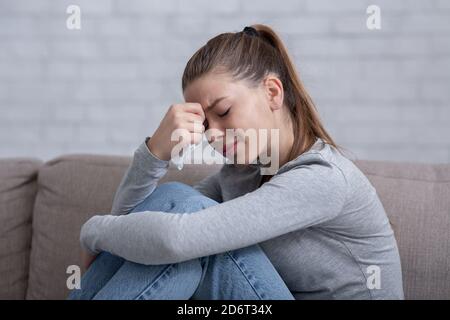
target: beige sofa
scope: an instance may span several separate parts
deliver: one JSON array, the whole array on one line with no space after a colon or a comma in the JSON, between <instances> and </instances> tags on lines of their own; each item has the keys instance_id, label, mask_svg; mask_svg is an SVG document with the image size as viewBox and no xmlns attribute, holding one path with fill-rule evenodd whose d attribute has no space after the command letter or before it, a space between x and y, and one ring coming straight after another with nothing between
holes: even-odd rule
<instances>
[{"instance_id":1,"label":"beige sofa","mask_svg":"<svg viewBox=\"0 0 450 320\"><path fill-rule=\"evenodd\" d=\"M79 231L81 226L91 215L109 213L115 191L131 159L127 157L94 155L66 155L44 163L36 159L0 159L0 299L64 299L68 293L66 282L68 276L66 272L69 265L80 265ZM450 164L435 165L368 161L359 160L354 162L368 177L376 189L394 226L401 254L405 293L407 299L450 299ZM181 172L171 166L168 173L160 182L176 180L191 184L219 169L221 165L186 165Z\"/></svg>"}]
</instances>

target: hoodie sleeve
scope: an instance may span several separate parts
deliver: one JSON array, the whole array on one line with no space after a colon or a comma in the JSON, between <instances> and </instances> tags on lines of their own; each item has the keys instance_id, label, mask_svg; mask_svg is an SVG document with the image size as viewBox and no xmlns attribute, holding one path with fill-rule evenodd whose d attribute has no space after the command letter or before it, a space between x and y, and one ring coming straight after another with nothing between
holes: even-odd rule
<instances>
[{"instance_id":1,"label":"hoodie sleeve","mask_svg":"<svg viewBox=\"0 0 450 320\"><path fill-rule=\"evenodd\" d=\"M135 152L131 163L124 175L116 191L113 202L111 212L112 215L124 215L129 213L152 193L155 189L159 181L168 171L170 161L162 160L153 154L148 148L146 143L148 138L144 142L139 145ZM222 202L221 190L219 182L220 171L206 177L192 187L204 195L218 202Z\"/></svg>"},{"instance_id":2,"label":"hoodie sleeve","mask_svg":"<svg viewBox=\"0 0 450 320\"><path fill-rule=\"evenodd\" d=\"M337 217L342 210L346 200L348 187L346 179L340 169L317 155L317 161L306 165L300 165L290 170L275 176L259 188L240 197L188 214L168 214L164 212L147 211L120 216L94 216L82 227L81 238L83 245L92 252L106 251L137 263L152 265L175 263L237 249L265 241L293 231L320 224Z\"/></svg>"},{"instance_id":3,"label":"hoodie sleeve","mask_svg":"<svg viewBox=\"0 0 450 320\"><path fill-rule=\"evenodd\" d=\"M160 159L153 154L148 148L146 143L149 138L148 136L139 146L135 151L132 161L123 177L115 194L111 211L111 215L124 215L130 212L154 191L159 180L167 173L169 165L169 161Z\"/></svg>"}]
</instances>

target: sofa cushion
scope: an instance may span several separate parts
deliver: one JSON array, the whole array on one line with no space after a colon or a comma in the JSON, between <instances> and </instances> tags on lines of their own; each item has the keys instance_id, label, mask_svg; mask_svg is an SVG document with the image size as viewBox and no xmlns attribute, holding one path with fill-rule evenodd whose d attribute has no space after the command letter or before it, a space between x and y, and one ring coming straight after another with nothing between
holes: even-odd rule
<instances>
[{"instance_id":1,"label":"sofa cushion","mask_svg":"<svg viewBox=\"0 0 450 320\"><path fill-rule=\"evenodd\" d=\"M39 189L34 210L32 247L29 285L27 299L65 299L69 292L66 282L68 276L66 272L68 265L77 265L81 267L79 239L79 235L82 224L92 216L98 214L106 214L110 212L115 192L131 160L129 157L90 155L70 155L57 158L46 163L39 172L38 181ZM219 168L215 166L186 165L180 172L171 165L168 172L159 182L177 180L191 185Z\"/></svg>"},{"instance_id":2,"label":"sofa cushion","mask_svg":"<svg viewBox=\"0 0 450 320\"><path fill-rule=\"evenodd\" d=\"M357 165L365 174L374 186L392 223L398 244L402 263L404 292L407 299L450 299L450 164L435 164L403 163L376 161L355 161Z\"/></svg>"},{"instance_id":3,"label":"sofa cushion","mask_svg":"<svg viewBox=\"0 0 450 320\"><path fill-rule=\"evenodd\" d=\"M26 295L28 276L29 258L31 243L31 227L32 213L36 192L36 179L38 170L42 162L36 159L16 158L0 159L0 270L0 299L24 299Z\"/></svg>"},{"instance_id":4,"label":"sofa cushion","mask_svg":"<svg viewBox=\"0 0 450 320\"><path fill-rule=\"evenodd\" d=\"M27 299L63 299L68 295L66 267L73 264L80 265L79 232L82 224L94 214L106 214L110 211L114 194L131 159L127 157L83 155L73 155L60 157L47 163L40 169L38 181L39 188L34 211L32 249L30 265L30 275ZM394 227L401 255L405 293L408 299L450 299L450 274L447 269L450 264L450 165L413 164L357 160L356 164L366 175L375 187ZM217 171L219 166L186 165L181 172L172 167L168 173L160 182L175 180L193 184L202 178Z\"/></svg>"}]
</instances>

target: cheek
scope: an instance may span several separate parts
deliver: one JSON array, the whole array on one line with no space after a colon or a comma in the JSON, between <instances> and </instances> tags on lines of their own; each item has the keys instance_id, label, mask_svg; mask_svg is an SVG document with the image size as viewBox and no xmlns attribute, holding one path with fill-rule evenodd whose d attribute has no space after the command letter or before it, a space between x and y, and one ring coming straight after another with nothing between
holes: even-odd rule
<instances>
[{"instance_id":1,"label":"cheek","mask_svg":"<svg viewBox=\"0 0 450 320\"><path fill-rule=\"evenodd\" d=\"M260 94L254 94L248 95L239 99L239 102L234 105L227 124L228 127L238 129L236 128L247 129L253 129L257 130L263 128L271 128L271 114L272 113L268 112L269 107L264 97Z\"/></svg>"},{"instance_id":2,"label":"cheek","mask_svg":"<svg viewBox=\"0 0 450 320\"><path fill-rule=\"evenodd\" d=\"M265 106L262 101L258 100L254 101L255 100L251 101L242 108L242 112L236 115L236 122L240 123L242 128L248 129L252 128L257 129L266 127L267 119L267 114L265 110Z\"/></svg>"},{"instance_id":3,"label":"cheek","mask_svg":"<svg viewBox=\"0 0 450 320\"><path fill-rule=\"evenodd\" d=\"M272 127L271 114L267 113L264 108L259 107L257 112L256 110L249 118L250 119L249 123L250 127L256 129L254 130L263 129L268 129Z\"/></svg>"}]
</instances>

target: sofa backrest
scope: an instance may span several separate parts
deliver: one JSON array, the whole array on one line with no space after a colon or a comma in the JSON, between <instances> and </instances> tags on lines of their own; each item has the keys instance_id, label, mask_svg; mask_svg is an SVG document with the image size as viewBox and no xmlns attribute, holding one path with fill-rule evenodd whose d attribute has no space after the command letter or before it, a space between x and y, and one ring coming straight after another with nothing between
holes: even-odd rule
<instances>
[{"instance_id":1,"label":"sofa backrest","mask_svg":"<svg viewBox=\"0 0 450 320\"><path fill-rule=\"evenodd\" d=\"M29 260L31 244L31 226L34 201L37 189L36 177L42 162L35 159L13 158L9 159L0 159L0 299L24 299L26 295L28 276Z\"/></svg>"},{"instance_id":2,"label":"sofa backrest","mask_svg":"<svg viewBox=\"0 0 450 320\"><path fill-rule=\"evenodd\" d=\"M115 192L131 160L129 157L90 155L69 155L57 158L42 165L37 176L37 194L35 200L36 184L36 175L40 162L33 160L26 165L9 160L0 162L0 238L8 240L0 243L0 298L64 299L69 292L66 285L68 265L80 265L79 231L83 223L95 214L108 214ZM376 189L394 227L402 261L405 294L408 299L450 299L450 165L436 165L358 160L354 163L364 172ZM177 180L191 185L220 169L220 165L211 166L186 165L181 172L172 166L160 182ZM32 241L30 237L31 209L34 205ZM30 239L32 247L28 270L28 255L30 251Z\"/></svg>"},{"instance_id":3,"label":"sofa backrest","mask_svg":"<svg viewBox=\"0 0 450 320\"><path fill-rule=\"evenodd\" d=\"M407 299L450 299L450 164L435 164L403 163L376 161L356 161L355 163L368 178L377 191L392 224L398 244L402 263L403 283L405 294Z\"/></svg>"}]
</instances>

